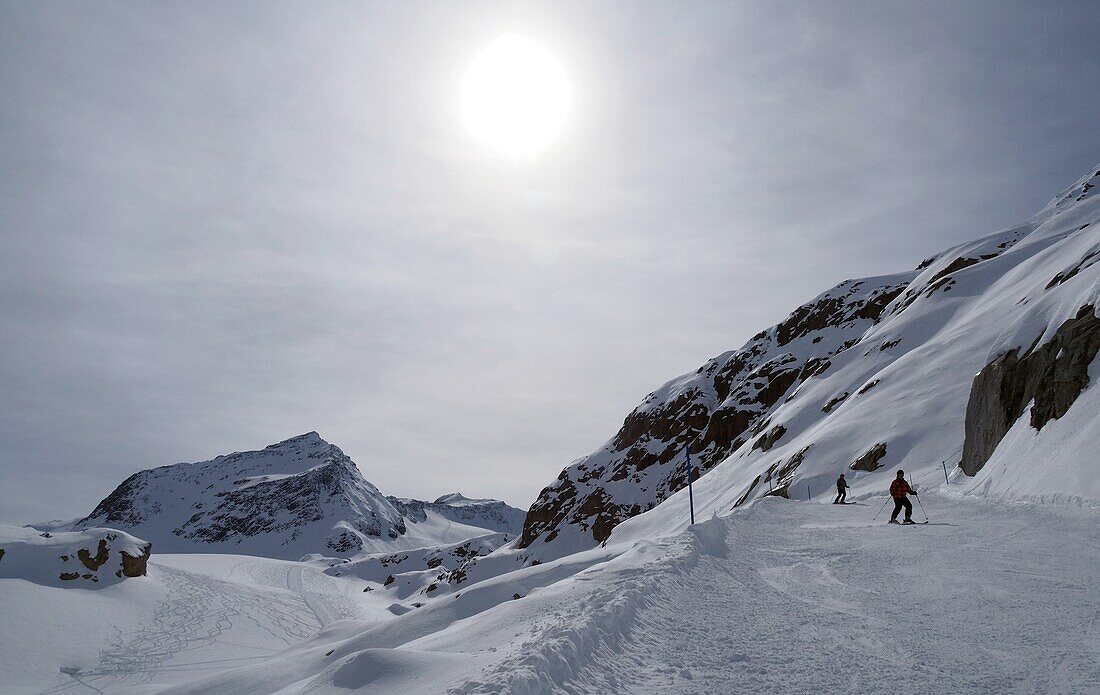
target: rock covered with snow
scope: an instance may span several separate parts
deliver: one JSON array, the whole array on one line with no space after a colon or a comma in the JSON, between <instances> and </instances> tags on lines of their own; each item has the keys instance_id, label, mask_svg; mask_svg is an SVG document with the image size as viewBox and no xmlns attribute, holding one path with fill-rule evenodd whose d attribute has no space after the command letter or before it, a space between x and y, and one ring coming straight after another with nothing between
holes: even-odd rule
<instances>
[{"instance_id":1,"label":"rock covered with snow","mask_svg":"<svg viewBox=\"0 0 1100 695\"><path fill-rule=\"evenodd\" d=\"M986 482L980 472L1018 420L1027 420L1028 437L1038 437L1049 421L1070 415L1096 374L1092 364L1100 342L1096 309L1100 293L1100 167L1086 174L1027 222L934 255L907 273L845 282L795 310L785 321L757 335L740 349L719 356L656 390L627 417L619 433L600 449L574 462L544 489L528 514L519 546L538 549L537 556L552 557L607 539L619 523L655 508L686 487L688 449L700 480L696 490L697 513L724 512L765 494L815 499L830 496L836 476L846 471L855 493L883 490L899 466L921 485L944 483L944 469L978 477L983 490L1015 495L1060 494L1100 498L1100 486L1079 489L1079 475L1067 474L1036 488L1038 476L1005 475L1003 454L995 483ZM687 499L679 499L674 513L656 511L634 527L641 536L686 515ZM1095 415L1079 404L1074 427L1097 428ZM1017 465L1035 468L1046 461L1022 460ZM1086 465L1073 453L1069 467Z\"/></svg>"},{"instance_id":2,"label":"rock covered with snow","mask_svg":"<svg viewBox=\"0 0 1100 695\"><path fill-rule=\"evenodd\" d=\"M347 556L458 541L497 531L502 523L506 525L510 507L490 501L474 508L389 499L361 475L355 463L341 450L312 431L259 450L234 453L198 463L182 463L141 471L127 478L86 517L75 523L76 529L104 525L126 529L154 541L164 552L229 552L295 560L310 553Z\"/></svg>"},{"instance_id":3,"label":"rock covered with snow","mask_svg":"<svg viewBox=\"0 0 1100 695\"><path fill-rule=\"evenodd\" d=\"M503 501L490 499L470 499L457 492L441 496L433 502L428 502L405 498L387 497L388 501L401 513L408 523L419 523L425 521L430 513L455 522L492 530L496 532L516 536L520 533L526 516L524 511L510 506Z\"/></svg>"},{"instance_id":4,"label":"rock covered with snow","mask_svg":"<svg viewBox=\"0 0 1100 695\"><path fill-rule=\"evenodd\" d=\"M41 531L28 527L5 526L0 526L0 577L24 579L40 584L70 587L79 586L107 585L127 578L146 576L152 544L121 531L104 528L91 528L79 531Z\"/></svg>"}]
</instances>

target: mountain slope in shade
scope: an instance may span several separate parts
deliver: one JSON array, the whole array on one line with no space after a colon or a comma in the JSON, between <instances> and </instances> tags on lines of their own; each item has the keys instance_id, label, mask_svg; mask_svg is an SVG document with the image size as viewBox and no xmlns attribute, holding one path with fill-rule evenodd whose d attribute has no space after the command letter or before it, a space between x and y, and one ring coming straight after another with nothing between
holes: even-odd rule
<instances>
[{"instance_id":1,"label":"mountain slope in shade","mask_svg":"<svg viewBox=\"0 0 1100 695\"><path fill-rule=\"evenodd\" d=\"M160 552L229 552L295 560L307 554L352 555L450 543L501 531L516 532L518 510L496 501L457 505L389 499L363 477L354 462L336 446L312 432L254 451L240 452L197 463L183 463L140 471L123 482L75 527L108 526L125 530L152 541Z\"/></svg>"},{"instance_id":2,"label":"mountain slope in shade","mask_svg":"<svg viewBox=\"0 0 1100 695\"><path fill-rule=\"evenodd\" d=\"M835 478L843 471L857 492L883 490L899 467L914 473L919 485L945 481L943 467L984 480L981 468L996 453L1007 433L1031 441L1032 457L1043 447L1033 441L1047 425L1077 408L1091 434L1097 434L1096 412L1074 402L1096 375L1088 373L1099 343L1096 315L1100 253L1100 170L1093 170L1057 197L1029 221L929 258L912 272L843 282L745 344L660 387L629 415L617 435L597 451L573 463L541 493L528 514L519 547L538 549L538 557L555 557L609 538L617 525L666 501L686 485L686 448L699 472L716 471L700 479L695 500L701 510L722 512L767 494L817 499L833 495ZM1039 474L1044 461L1019 461L1029 475L1000 475L981 489L1019 495L1044 493L1100 497L1094 483L1083 490L1070 481L1089 476L1064 471L1055 483ZM679 499L676 513L686 518L687 499ZM1020 484L1019 480L1046 481L1039 487Z\"/></svg>"}]
</instances>

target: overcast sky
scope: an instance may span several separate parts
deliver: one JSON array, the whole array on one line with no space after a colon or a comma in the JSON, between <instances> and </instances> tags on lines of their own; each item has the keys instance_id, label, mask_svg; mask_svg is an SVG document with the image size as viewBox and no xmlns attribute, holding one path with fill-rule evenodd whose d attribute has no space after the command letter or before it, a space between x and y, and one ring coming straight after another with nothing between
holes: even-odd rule
<instances>
[{"instance_id":1,"label":"overcast sky","mask_svg":"<svg viewBox=\"0 0 1100 695\"><path fill-rule=\"evenodd\" d=\"M761 331L839 280L907 269L942 248L1023 220L1100 160L1100 6L1095 3L520 3L105 3L2 1L0 16L0 519L24 522L85 514L124 477L142 468L259 447L312 429L337 445L387 494L431 498L455 490L526 506L569 462L601 445L649 390ZM503 158L470 136L457 108L462 72L479 50L505 32L537 40L562 62L574 93L566 130L532 161Z\"/></svg>"}]
</instances>

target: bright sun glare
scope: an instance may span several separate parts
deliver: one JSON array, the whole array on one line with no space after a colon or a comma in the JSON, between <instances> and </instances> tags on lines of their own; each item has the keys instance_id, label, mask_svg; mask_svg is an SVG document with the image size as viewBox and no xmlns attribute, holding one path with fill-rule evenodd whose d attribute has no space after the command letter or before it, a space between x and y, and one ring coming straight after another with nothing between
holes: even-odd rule
<instances>
[{"instance_id":1,"label":"bright sun glare","mask_svg":"<svg viewBox=\"0 0 1100 695\"><path fill-rule=\"evenodd\" d=\"M571 100L571 91L562 65L540 44L520 36L506 35L497 39L478 55L466 72L461 91L462 110L466 123L476 138L494 148L512 156L523 157L533 156L553 139L564 127Z\"/></svg>"}]
</instances>

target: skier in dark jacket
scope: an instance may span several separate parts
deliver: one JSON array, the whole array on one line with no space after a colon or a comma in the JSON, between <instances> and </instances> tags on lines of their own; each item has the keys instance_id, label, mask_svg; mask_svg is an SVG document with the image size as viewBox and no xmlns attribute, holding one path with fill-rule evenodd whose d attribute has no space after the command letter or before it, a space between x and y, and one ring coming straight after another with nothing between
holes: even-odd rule
<instances>
[{"instance_id":1,"label":"skier in dark jacket","mask_svg":"<svg viewBox=\"0 0 1100 695\"><path fill-rule=\"evenodd\" d=\"M844 504L846 497L846 490L850 487L847 482L844 474L841 474L836 482L838 491L834 504Z\"/></svg>"},{"instance_id":2,"label":"skier in dark jacket","mask_svg":"<svg viewBox=\"0 0 1100 695\"><path fill-rule=\"evenodd\" d=\"M911 503L905 495L910 494L917 495L916 491L910 486L904 478L904 470L898 470L896 479L891 484L889 490L895 504L889 523L898 523L897 518L903 507L905 510L904 524L913 524L912 518L912 512L913 508Z\"/></svg>"}]
</instances>

